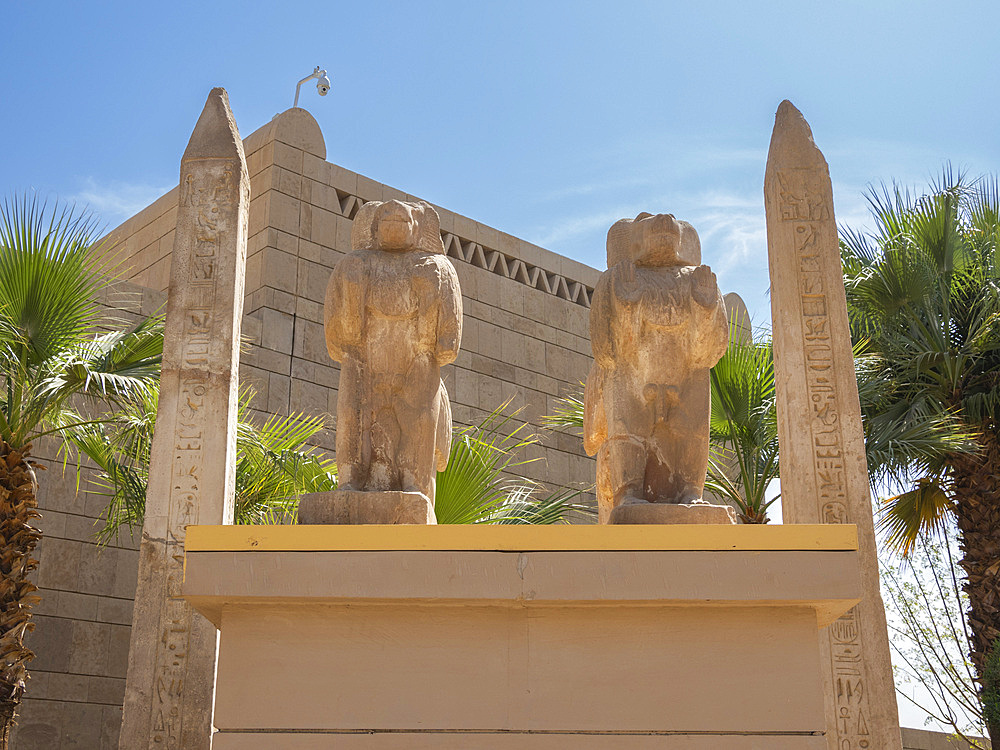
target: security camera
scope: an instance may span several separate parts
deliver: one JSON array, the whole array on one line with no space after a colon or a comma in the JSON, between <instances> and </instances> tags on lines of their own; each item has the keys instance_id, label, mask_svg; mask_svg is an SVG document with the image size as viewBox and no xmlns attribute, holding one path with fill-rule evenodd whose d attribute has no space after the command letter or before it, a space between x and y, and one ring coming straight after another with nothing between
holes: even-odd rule
<instances>
[{"instance_id":1,"label":"security camera","mask_svg":"<svg viewBox=\"0 0 1000 750\"><path fill-rule=\"evenodd\" d=\"M326 71L317 66L312 74L299 81L296 87L295 97L293 105L293 108L298 107L299 92L302 84L310 80L317 79L317 91L320 96L326 96L331 88L331 84Z\"/></svg>"}]
</instances>

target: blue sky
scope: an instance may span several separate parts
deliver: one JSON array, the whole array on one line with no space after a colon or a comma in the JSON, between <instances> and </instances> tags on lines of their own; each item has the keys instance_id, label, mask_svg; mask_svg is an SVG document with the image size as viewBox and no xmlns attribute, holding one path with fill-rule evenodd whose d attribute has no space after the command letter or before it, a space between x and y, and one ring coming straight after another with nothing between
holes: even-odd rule
<instances>
[{"instance_id":1,"label":"blue sky","mask_svg":"<svg viewBox=\"0 0 1000 750\"><path fill-rule=\"evenodd\" d=\"M769 320L761 183L773 116L779 101L788 97L804 112L832 168L838 220L854 225L865 223L865 185L893 179L922 186L948 159L975 174L999 169L997 74L1000 60L996 38L1000 9L987 3L855 2L822 3L512 2L303 3L290 0L280 3L9 3L5 5L0 135L8 147L0 161L0 190L26 190L89 204L112 226L177 182L178 159L210 87L226 86L242 133L247 134L292 104L295 82L319 64L330 70L334 90L324 99L305 89L301 100L323 127L331 161L602 269L605 232L615 219L642 211L669 211L694 223L723 289L741 292L758 322Z\"/></svg>"},{"instance_id":2,"label":"blue sky","mask_svg":"<svg viewBox=\"0 0 1000 750\"><path fill-rule=\"evenodd\" d=\"M325 132L329 160L603 270L605 233L613 221L643 210L672 212L697 226L705 260L715 268L724 291L739 291L759 324L769 320L762 181L774 111L788 97L803 111L831 166L838 220L856 227L866 222L865 187L885 180L923 186L948 160L974 174L1000 170L998 4L982 2L602 2L334 2L132 2L7 2L2 6L3 36L0 88L0 192L37 190L42 196L87 203L112 227L177 183L180 155L211 86L225 85L244 136L292 104L295 83L318 64L329 69L334 88L325 99L306 87L299 102L313 113ZM919 725L920 716L904 709L904 723Z\"/></svg>"}]
</instances>

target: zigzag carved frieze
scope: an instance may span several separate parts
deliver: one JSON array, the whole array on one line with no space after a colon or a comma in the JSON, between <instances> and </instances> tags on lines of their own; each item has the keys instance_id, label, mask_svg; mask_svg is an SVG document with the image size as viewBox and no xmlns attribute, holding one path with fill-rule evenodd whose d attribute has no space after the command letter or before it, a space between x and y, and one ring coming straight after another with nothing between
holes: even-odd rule
<instances>
[{"instance_id":1,"label":"zigzag carved frieze","mask_svg":"<svg viewBox=\"0 0 1000 750\"><path fill-rule=\"evenodd\" d=\"M523 284L585 307L590 307L593 289L580 282L571 280L561 275L530 264L449 232L442 232L442 238L447 256L462 261L500 276ZM362 198L336 189L341 215L352 220L365 202Z\"/></svg>"}]
</instances>

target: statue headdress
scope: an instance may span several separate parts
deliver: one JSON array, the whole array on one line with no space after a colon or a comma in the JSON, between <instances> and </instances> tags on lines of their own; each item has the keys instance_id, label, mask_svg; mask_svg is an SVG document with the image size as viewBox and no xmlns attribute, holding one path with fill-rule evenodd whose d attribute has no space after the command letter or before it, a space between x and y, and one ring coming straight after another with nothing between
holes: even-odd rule
<instances>
[{"instance_id":1,"label":"statue headdress","mask_svg":"<svg viewBox=\"0 0 1000 750\"><path fill-rule=\"evenodd\" d=\"M634 261L635 255L631 246L632 242L632 229L634 224L639 221L654 216L647 212L641 212L633 219L621 219L610 227L607 237L607 265L609 269L622 261ZM688 222L676 220L681 229L681 245L678 251L678 257L688 265L701 265L701 251L700 240L694 227Z\"/></svg>"},{"instance_id":2,"label":"statue headdress","mask_svg":"<svg viewBox=\"0 0 1000 750\"><path fill-rule=\"evenodd\" d=\"M419 216L420 236L418 242L418 249L426 252L444 254L445 250L440 231L440 219L435 209L429 204L423 201L408 204L418 210ZM356 215L352 226L351 239L352 250L370 249L373 245L373 227L377 210L385 202L379 201L371 201L363 205Z\"/></svg>"}]
</instances>

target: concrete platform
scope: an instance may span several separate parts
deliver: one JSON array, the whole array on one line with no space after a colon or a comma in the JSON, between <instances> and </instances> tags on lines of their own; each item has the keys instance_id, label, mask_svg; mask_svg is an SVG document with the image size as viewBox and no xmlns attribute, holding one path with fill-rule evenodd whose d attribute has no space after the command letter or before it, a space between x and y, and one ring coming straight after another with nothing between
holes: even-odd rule
<instances>
[{"instance_id":1,"label":"concrete platform","mask_svg":"<svg viewBox=\"0 0 1000 750\"><path fill-rule=\"evenodd\" d=\"M550 750L557 748L821 750L826 747L817 632L859 601L860 584L854 527L845 526L640 526L590 527L414 526L242 527L189 527L184 596L221 629L215 721L217 750L353 748L377 750L459 748Z\"/></svg>"}]
</instances>

